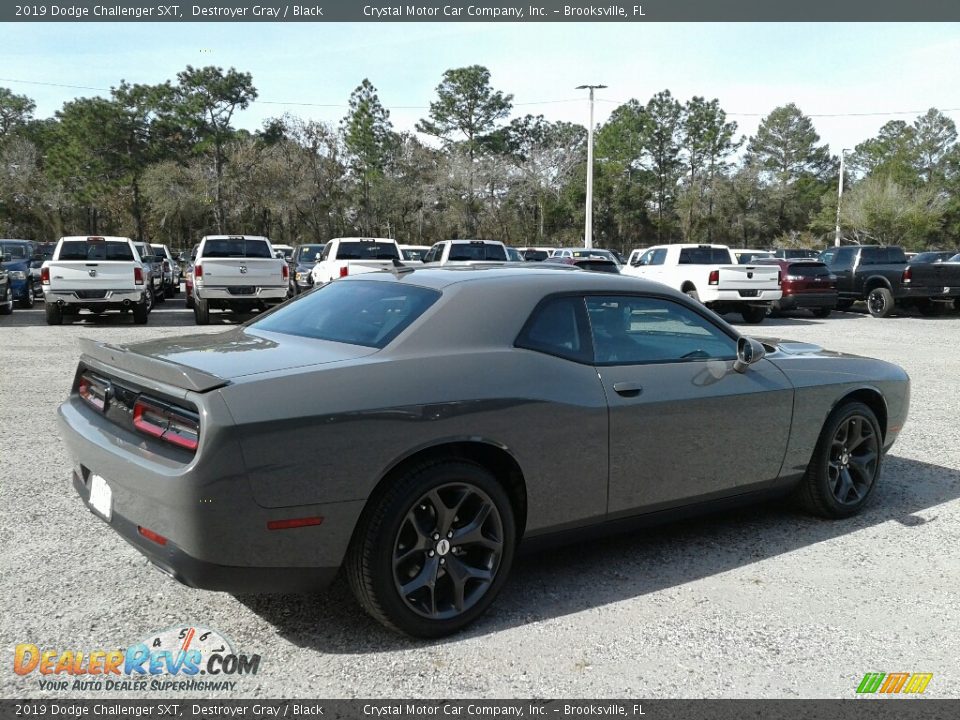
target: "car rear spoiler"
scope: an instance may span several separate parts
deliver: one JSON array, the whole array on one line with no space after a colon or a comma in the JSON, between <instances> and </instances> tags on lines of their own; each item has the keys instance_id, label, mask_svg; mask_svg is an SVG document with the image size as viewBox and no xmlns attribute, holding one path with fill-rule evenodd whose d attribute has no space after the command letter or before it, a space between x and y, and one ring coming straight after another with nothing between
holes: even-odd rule
<instances>
[{"instance_id":1,"label":"car rear spoiler","mask_svg":"<svg viewBox=\"0 0 960 720\"><path fill-rule=\"evenodd\" d=\"M199 392L205 392L228 384L227 380L212 374L190 367L140 354L121 347L102 342L98 342L88 338L80 338L79 342L83 355L97 362L147 378L173 386Z\"/></svg>"}]
</instances>

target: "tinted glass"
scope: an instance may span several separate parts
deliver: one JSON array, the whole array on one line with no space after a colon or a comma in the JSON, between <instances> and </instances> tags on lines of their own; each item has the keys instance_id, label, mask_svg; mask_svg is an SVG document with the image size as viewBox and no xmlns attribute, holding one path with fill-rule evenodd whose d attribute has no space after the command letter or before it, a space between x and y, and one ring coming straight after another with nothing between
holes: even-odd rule
<instances>
[{"instance_id":1,"label":"tinted glass","mask_svg":"<svg viewBox=\"0 0 960 720\"><path fill-rule=\"evenodd\" d=\"M579 267L587 270L604 272L619 273L619 265L615 261L602 259L586 258L588 259L574 259L573 264Z\"/></svg>"},{"instance_id":2,"label":"tinted glass","mask_svg":"<svg viewBox=\"0 0 960 720\"><path fill-rule=\"evenodd\" d=\"M590 361L589 335L582 321L583 298L571 296L565 296L548 299L537 306L529 318L516 342L517 346L576 361Z\"/></svg>"},{"instance_id":3,"label":"tinted glass","mask_svg":"<svg viewBox=\"0 0 960 720\"><path fill-rule=\"evenodd\" d=\"M806 277L821 277L829 275L830 271L825 264L817 262L806 262L802 263L793 263L788 266L787 270L787 274L791 276Z\"/></svg>"},{"instance_id":4,"label":"tinted glass","mask_svg":"<svg viewBox=\"0 0 960 720\"><path fill-rule=\"evenodd\" d=\"M616 262L616 258L610 251L593 249L585 249L581 250L576 250L572 252L572 258L595 258L604 259Z\"/></svg>"},{"instance_id":5,"label":"tinted glass","mask_svg":"<svg viewBox=\"0 0 960 720\"><path fill-rule=\"evenodd\" d=\"M414 321L440 297L440 293L430 289L391 282L359 281L332 282L287 304L274 312L250 324L257 329L316 339L380 348L384 347Z\"/></svg>"},{"instance_id":6,"label":"tinted glass","mask_svg":"<svg viewBox=\"0 0 960 720\"><path fill-rule=\"evenodd\" d=\"M0 255L10 255L12 260L22 260L30 258L30 250L29 245L17 243L2 243L0 246Z\"/></svg>"},{"instance_id":7,"label":"tinted glass","mask_svg":"<svg viewBox=\"0 0 960 720\"><path fill-rule=\"evenodd\" d=\"M162 245L150 245L151 253L152 254L160 256L166 258L168 253L166 248Z\"/></svg>"},{"instance_id":8,"label":"tinted glass","mask_svg":"<svg viewBox=\"0 0 960 720\"><path fill-rule=\"evenodd\" d=\"M679 264L713 265L720 264L730 264L731 260L729 252L726 248L702 247L695 248L685 248L681 249L679 259Z\"/></svg>"},{"instance_id":9,"label":"tinted glass","mask_svg":"<svg viewBox=\"0 0 960 720\"><path fill-rule=\"evenodd\" d=\"M324 249L324 244L317 244L315 245L302 245L297 248L298 258L298 262L309 263L313 263L317 259L316 256L322 254Z\"/></svg>"},{"instance_id":10,"label":"tinted glass","mask_svg":"<svg viewBox=\"0 0 960 720\"><path fill-rule=\"evenodd\" d=\"M587 298L587 308L593 340L596 363L600 365L699 361L711 359L733 360L736 355L736 341L699 314L675 302L663 299L627 296L596 296Z\"/></svg>"},{"instance_id":11,"label":"tinted glass","mask_svg":"<svg viewBox=\"0 0 960 720\"><path fill-rule=\"evenodd\" d=\"M770 258L772 254L764 252L746 252L738 254L738 264L747 264L761 259Z\"/></svg>"},{"instance_id":12,"label":"tinted glass","mask_svg":"<svg viewBox=\"0 0 960 720\"><path fill-rule=\"evenodd\" d=\"M404 260L413 261L422 260L423 257L426 251L422 249L404 249L400 252L402 252Z\"/></svg>"},{"instance_id":13,"label":"tinted glass","mask_svg":"<svg viewBox=\"0 0 960 720\"><path fill-rule=\"evenodd\" d=\"M391 243L365 242L357 241L340 242L337 252L336 259L341 260L371 260L400 258L397 246Z\"/></svg>"},{"instance_id":14,"label":"tinted glass","mask_svg":"<svg viewBox=\"0 0 960 720\"><path fill-rule=\"evenodd\" d=\"M451 243L448 259L448 261L507 261L507 256L504 246L485 243Z\"/></svg>"},{"instance_id":15,"label":"tinted glass","mask_svg":"<svg viewBox=\"0 0 960 720\"><path fill-rule=\"evenodd\" d=\"M209 258L234 258L238 257L255 258L273 258L267 241L238 238L231 238L229 239L217 239L207 240L204 246L203 256Z\"/></svg>"},{"instance_id":16,"label":"tinted glass","mask_svg":"<svg viewBox=\"0 0 960 720\"><path fill-rule=\"evenodd\" d=\"M896 264L902 263L906 263L906 258L905 251L900 247L892 246L890 247L884 248L883 259L884 257L884 262Z\"/></svg>"},{"instance_id":17,"label":"tinted glass","mask_svg":"<svg viewBox=\"0 0 960 720\"><path fill-rule=\"evenodd\" d=\"M530 261L544 261L548 257L548 253L546 251L536 250L526 250L523 254L525 260Z\"/></svg>"},{"instance_id":18,"label":"tinted glass","mask_svg":"<svg viewBox=\"0 0 960 720\"><path fill-rule=\"evenodd\" d=\"M95 240L80 240L78 241L66 241L62 244L58 260L64 261L93 260L134 261L134 257L130 244L126 242Z\"/></svg>"}]
</instances>

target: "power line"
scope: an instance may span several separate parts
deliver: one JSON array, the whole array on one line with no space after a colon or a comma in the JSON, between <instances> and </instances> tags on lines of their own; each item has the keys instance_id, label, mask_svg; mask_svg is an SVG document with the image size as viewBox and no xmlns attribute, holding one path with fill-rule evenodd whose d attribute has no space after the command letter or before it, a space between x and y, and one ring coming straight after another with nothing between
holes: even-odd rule
<instances>
[{"instance_id":1,"label":"power line","mask_svg":"<svg viewBox=\"0 0 960 720\"><path fill-rule=\"evenodd\" d=\"M875 111L832 113L803 113L809 118L866 117L912 115L921 115L926 113L927 109L921 110ZM40 81L5 78L0 78L0 82L96 91L103 92L111 92L112 88L107 88ZM293 101L277 101L257 99L251 102L264 105L293 106L327 108L349 108L348 103L317 103ZM514 107L532 106L581 102L580 98L568 98L566 99L543 100L513 103ZM389 110L428 110L430 105L395 105L384 107ZM765 117L770 113L742 112L725 111L726 115L732 117ZM596 102L618 105L624 105L627 101L602 98L597 98ZM960 112L960 108L935 108L943 113Z\"/></svg>"}]
</instances>

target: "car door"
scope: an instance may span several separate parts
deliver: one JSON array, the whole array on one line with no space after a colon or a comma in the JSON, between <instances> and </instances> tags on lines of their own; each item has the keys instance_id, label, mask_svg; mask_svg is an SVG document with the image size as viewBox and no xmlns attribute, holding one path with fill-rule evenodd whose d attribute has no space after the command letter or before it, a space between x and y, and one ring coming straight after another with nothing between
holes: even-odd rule
<instances>
[{"instance_id":1,"label":"car door","mask_svg":"<svg viewBox=\"0 0 960 720\"><path fill-rule=\"evenodd\" d=\"M594 362L605 392L609 410L610 433L608 514L615 516L664 507L694 498L736 492L739 488L776 478L782 466L792 418L793 388L783 373L770 362L762 360L741 373L733 370L737 340L708 317L675 298L637 295L591 295L585 298L594 349Z\"/></svg>"},{"instance_id":2,"label":"car door","mask_svg":"<svg viewBox=\"0 0 960 720\"><path fill-rule=\"evenodd\" d=\"M840 295L858 295L859 289L855 287L853 271L855 257L857 248L851 247L842 247L837 249L828 250L823 253L823 259L837 279L837 288Z\"/></svg>"}]
</instances>

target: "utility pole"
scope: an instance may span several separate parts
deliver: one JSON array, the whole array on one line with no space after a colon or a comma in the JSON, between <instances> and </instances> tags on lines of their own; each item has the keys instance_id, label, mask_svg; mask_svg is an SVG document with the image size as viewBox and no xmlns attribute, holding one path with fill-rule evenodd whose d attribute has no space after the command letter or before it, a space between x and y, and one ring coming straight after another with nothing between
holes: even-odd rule
<instances>
[{"instance_id":1,"label":"utility pole","mask_svg":"<svg viewBox=\"0 0 960 720\"><path fill-rule=\"evenodd\" d=\"M599 83L598 85L586 85L576 86L578 90L589 89L589 114L588 137L586 192L585 215L585 230L584 239L586 248L592 248L592 214L593 192L593 167L594 93L595 89L603 89L608 87Z\"/></svg>"},{"instance_id":2,"label":"utility pole","mask_svg":"<svg viewBox=\"0 0 960 720\"><path fill-rule=\"evenodd\" d=\"M844 182L844 166L845 154L851 150L846 148L841 151L839 180L838 187L838 203L836 217L835 242L835 247L840 247L841 243L841 206Z\"/></svg>"}]
</instances>

